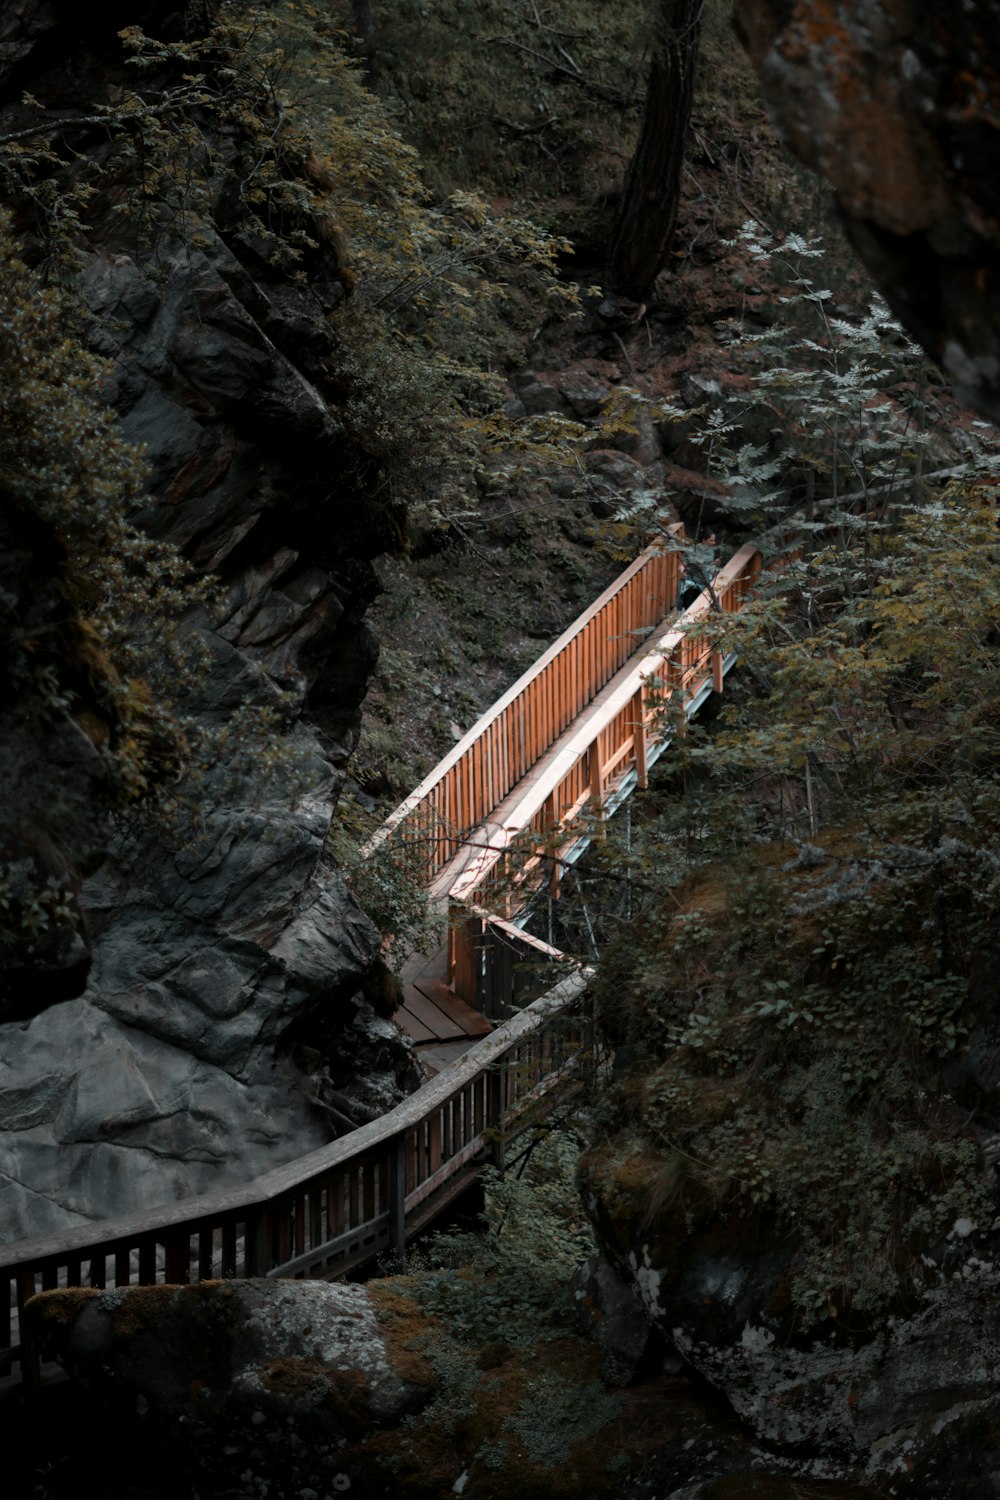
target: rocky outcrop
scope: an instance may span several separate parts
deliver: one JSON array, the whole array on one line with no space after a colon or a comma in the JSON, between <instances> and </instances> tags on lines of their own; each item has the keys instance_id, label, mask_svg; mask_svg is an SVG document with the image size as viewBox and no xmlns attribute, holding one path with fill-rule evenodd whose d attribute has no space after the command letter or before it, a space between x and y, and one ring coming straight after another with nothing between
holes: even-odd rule
<instances>
[{"instance_id":1,"label":"rocky outcrop","mask_svg":"<svg viewBox=\"0 0 1000 1500\"><path fill-rule=\"evenodd\" d=\"M371 1489L372 1469L346 1448L381 1428L394 1427L430 1398L419 1360L398 1356L380 1325L372 1298L362 1286L263 1282L210 1283L191 1288L159 1287L123 1291L42 1294L29 1309L43 1350L57 1356L83 1385L98 1392L118 1427L140 1418L151 1437L170 1429L176 1434L174 1483L190 1480L200 1492L286 1495L385 1492L384 1481Z\"/></svg>"},{"instance_id":2,"label":"rocky outcrop","mask_svg":"<svg viewBox=\"0 0 1000 1500\"><path fill-rule=\"evenodd\" d=\"M585 1161L584 1186L603 1249L664 1343L710 1384L752 1433L761 1452L800 1474L857 1481L901 1494L947 1500L989 1494L1000 1411L1000 1250L994 1233L980 1233L970 1219L958 1219L947 1239L922 1257L923 1291L889 1320L871 1328L857 1317L845 1328L832 1318L806 1329L788 1291L801 1251L794 1237L761 1219L702 1215L689 1204L655 1203L660 1162L621 1158L610 1150L593 1152ZM951 1470L970 1433L977 1433L978 1457Z\"/></svg>"},{"instance_id":3,"label":"rocky outcrop","mask_svg":"<svg viewBox=\"0 0 1000 1500\"><path fill-rule=\"evenodd\" d=\"M19 841L5 844L4 858L59 895L58 919L22 963L8 962L0 1029L0 1240L9 1241L250 1178L395 1104L415 1080L408 1047L364 999L364 982L379 942L324 849L377 647L363 615L378 586L369 561L385 544L378 506L360 506L361 478L378 466L347 437L338 415L337 343L328 315L346 297L350 281L333 245L317 230L294 274L251 225L227 172L237 164L238 132L199 122L213 166L194 232L157 206L143 242L121 201L129 192L128 134L73 126L72 148L47 169L54 189L69 187L78 162L99 173L74 250L87 341L109 364L102 394L149 465L148 493L131 520L218 580L218 607L193 613L182 626L202 642L200 677L180 706L204 729L223 729L232 716L272 716L277 760L292 754L294 776L257 777L234 738L182 793L194 816L154 835L135 824L117 830L109 847L107 766L78 722L86 700L73 682L73 718L47 737L43 762L25 725L3 722L6 766L0 816ZM168 41L209 23L211 9L156 0L84 14L59 0L8 6L0 27L0 131L32 131L59 156L66 137L45 122L73 120L135 86L115 33L128 23ZM11 630L65 607L57 581L39 584L40 554L3 594ZM340 1105L335 1120L318 1094L333 1084ZM24 90L41 102L44 115L22 104ZM54 817L52 785L67 804Z\"/></svg>"},{"instance_id":4,"label":"rocky outcrop","mask_svg":"<svg viewBox=\"0 0 1000 1500\"><path fill-rule=\"evenodd\" d=\"M761 79L765 100L781 135L800 159L830 180L850 238L894 311L917 340L947 369L962 399L994 417L1000 414L1000 227L996 190L997 112L1000 86L994 63L1000 49L1000 10L991 0L931 11L905 0L874 6L859 0L844 4L778 4L771 0L736 0L736 26Z\"/></svg>"},{"instance_id":5,"label":"rocky outcrop","mask_svg":"<svg viewBox=\"0 0 1000 1500\"><path fill-rule=\"evenodd\" d=\"M115 1432L114 1470L133 1483L129 1454L160 1454L156 1470L144 1475L150 1497L182 1493L291 1500L341 1493L429 1500L460 1494L475 1500L508 1500L513 1493L535 1500L650 1500L682 1493L705 1476L742 1476L743 1494L753 1495L760 1463L736 1425L680 1377L657 1375L616 1394L603 1389L587 1342L569 1335L532 1341L502 1320L482 1343L421 1304L420 1279L394 1278L359 1286L316 1283L228 1282L185 1288L162 1286L100 1293L88 1290L44 1293L30 1303L25 1316L43 1354L58 1359L75 1380L74 1405L85 1413L73 1455L84 1471L93 1466L110 1424Z\"/></svg>"}]
</instances>

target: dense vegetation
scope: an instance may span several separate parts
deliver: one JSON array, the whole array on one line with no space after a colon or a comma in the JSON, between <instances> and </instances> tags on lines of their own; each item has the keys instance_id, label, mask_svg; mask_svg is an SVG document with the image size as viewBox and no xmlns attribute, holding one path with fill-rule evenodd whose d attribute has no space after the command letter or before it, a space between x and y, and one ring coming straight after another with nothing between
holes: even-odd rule
<instances>
[{"instance_id":1,"label":"dense vegetation","mask_svg":"<svg viewBox=\"0 0 1000 1500\"><path fill-rule=\"evenodd\" d=\"M602 957L603 1024L636 1065L633 1079L609 1093L592 1173L610 1183L630 1152L653 1158L642 1212L678 1214L689 1227L729 1211L765 1217L801 1249L789 1295L798 1318L881 1316L918 1285L920 1257L958 1217L991 1213L982 1143L967 1126L979 1101L961 1058L996 989L992 934L1000 865L1000 701L996 511L967 461L995 448L995 435L955 414L882 309L861 307L835 259L836 297L798 270L779 272L762 240L737 237L749 190L757 226L807 207L803 192L778 193L773 145L740 130L752 107L724 44L714 11L705 35L714 70L696 99L696 148L714 163L710 189L688 202L685 237L663 292L693 297L710 272L727 283L711 375L719 400L655 407L688 430L689 453L724 486L713 520L733 538L781 522L772 584L743 619L724 628L745 665L734 703L716 725L688 737L642 818L641 842L629 851L634 921ZM3 499L53 532L66 617L44 643L15 629L8 688L27 718L82 713L109 775L108 807L161 799L218 747L200 748L184 706L194 659L173 623L204 606L177 551L150 543L126 518L142 504L143 471L97 403L103 367L84 347L89 329L72 291L75 255L97 225L152 273L168 236L222 237L259 271L327 289L318 313L330 342L325 383L369 551L426 539L469 544L498 471L511 482L513 449L545 471L585 441L573 424L513 424L498 411L500 365L545 331L555 361L567 314L599 297L600 250L634 138L651 33L644 4L607 9L577 0L553 28L532 4L422 7L400 3L386 20L374 93L328 20L294 6L223 6L209 35L168 45L127 29L115 98L74 123L69 148L29 122L0 144L4 194L19 210L3 249ZM48 918L35 899L7 882L8 944ZM617 517L629 542L668 512L657 493ZM652 404L641 384L618 404ZM786 559L791 533L804 538L802 555ZM810 247L787 235L785 259ZM582 270L567 272L572 236Z\"/></svg>"}]
</instances>

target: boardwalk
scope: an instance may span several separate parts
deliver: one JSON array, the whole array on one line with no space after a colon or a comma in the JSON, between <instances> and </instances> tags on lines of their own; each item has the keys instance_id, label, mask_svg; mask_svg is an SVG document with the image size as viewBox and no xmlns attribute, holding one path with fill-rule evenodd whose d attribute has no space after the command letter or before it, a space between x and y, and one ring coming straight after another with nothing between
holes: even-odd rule
<instances>
[{"instance_id":1,"label":"boardwalk","mask_svg":"<svg viewBox=\"0 0 1000 1500\"><path fill-rule=\"evenodd\" d=\"M752 544L736 553L706 592L680 617L672 607L678 584L677 554L661 547L649 548L483 717L368 843L371 856L398 857L420 868L450 936L441 952L417 959L403 972L405 1004L398 1018L433 1071L461 1051L461 1032L473 1040L482 1013L495 1020L506 1014L504 997L484 995L477 972L482 956L462 945L462 911L470 902L510 919L543 881L557 895L561 865L569 850L585 842L624 793L646 783L649 769L669 741L667 709L676 696L692 714L708 691L721 691L728 664L702 625L714 606L725 612L740 608L760 570L760 552Z\"/></svg>"},{"instance_id":2,"label":"boardwalk","mask_svg":"<svg viewBox=\"0 0 1000 1500\"><path fill-rule=\"evenodd\" d=\"M430 1081L385 1117L243 1186L0 1249L0 1311L10 1310L0 1333L0 1377L35 1385L41 1373L36 1353L22 1337L21 1309L31 1296L45 1288L191 1282L228 1276L335 1277L402 1248L474 1178L485 1159L503 1165L507 1150L553 1100L586 1085L591 1065L587 970L519 928L510 920L541 883L557 886L560 861L600 828L602 817L633 785L645 786L649 767L670 743L664 707L692 713L707 692L721 690L727 664L703 626L710 611L740 609L760 570L760 551L747 545L723 568L713 586L678 619L672 611L678 580L676 553L661 547L646 551L491 709L370 841L370 857L414 856L448 938L440 953L413 956L404 974L403 1023L427 1057Z\"/></svg>"}]
</instances>

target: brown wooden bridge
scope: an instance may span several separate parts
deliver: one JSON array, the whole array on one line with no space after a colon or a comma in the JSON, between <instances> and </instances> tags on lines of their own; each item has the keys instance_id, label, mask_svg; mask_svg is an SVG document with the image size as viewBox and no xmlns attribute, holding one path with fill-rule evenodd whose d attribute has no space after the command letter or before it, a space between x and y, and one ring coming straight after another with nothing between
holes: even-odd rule
<instances>
[{"instance_id":1,"label":"brown wooden bridge","mask_svg":"<svg viewBox=\"0 0 1000 1500\"><path fill-rule=\"evenodd\" d=\"M483 717L391 817L367 846L370 856L410 861L440 912L444 938L440 954L413 957L406 973L403 1022L422 1049L436 1048L435 1077L384 1117L243 1186L0 1248L0 1377L34 1386L41 1376L38 1359L21 1327L20 1309L36 1291L69 1285L106 1288L248 1276L330 1278L353 1271L386 1252L399 1251L473 1180L484 1160L502 1164L509 1146L558 1095L583 1087L591 1064L587 970L518 928L512 919L542 882L557 890L562 862L574 845L600 831L601 821L633 786L645 786L650 766L669 741L664 708L672 698L690 715L709 692L721 690L727 662L704 627L709 612L741 609L760 571L760 551L751 544L739 550L695 603L678 617L679 555L666 544L646 550ZM463 1022L448 1039L417 997Z\"/></svg>"}]
</instances>

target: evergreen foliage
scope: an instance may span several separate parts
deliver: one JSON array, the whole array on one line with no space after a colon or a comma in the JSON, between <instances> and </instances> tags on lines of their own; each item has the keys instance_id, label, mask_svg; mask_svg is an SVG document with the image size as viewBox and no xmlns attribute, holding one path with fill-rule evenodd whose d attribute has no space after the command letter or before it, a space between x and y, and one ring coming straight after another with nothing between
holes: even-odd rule
<instances>
[{"instance_id":1,"label":"evergreen foliage","mask_svg":"<svg viewBox=\"0 0 1000 1500\"><path fill-rule=\"evenodd\" d=\"M691 1228L717 1213L749 1213L776 1224L799 1248L791 1295L803 1326L820 1317L877 1320L933 1275L922 1258L961 1215L984 1225L992 1220L995 1192L964 1104L951 1093L972 1028L992 1016L994 920L1000 893L1000 674L996 630L999 608L997 514L975 481L995 455L996 439L984 423L971 424L961 441L976 454L959 479L931 489L924 479L925 438L900 393L919 389L913 355L879 306L858 322L826 317L824 294L803 278L788 305L808 304L822 318L823 337L803 340L809 364L763 364L750 397L779 401L786 448L774 454L740 442L730 406L709 416L704 430L731 483L735 510L757 518L792 508L780 476L808 465L816 480L808 517L794 516L774 535L805 534L807 549L779 559L768 585L745 613L714 622L721 645L739 650L742 672L718 722L675 744L669 781L630 861L645 900L637 920L602 959L599 981L604 1026L646 1059L647 1073L607 1103L627 1151L654 1148L665 1163L650 1211L678 1213Z\"/></svg>"}]
</instances>

